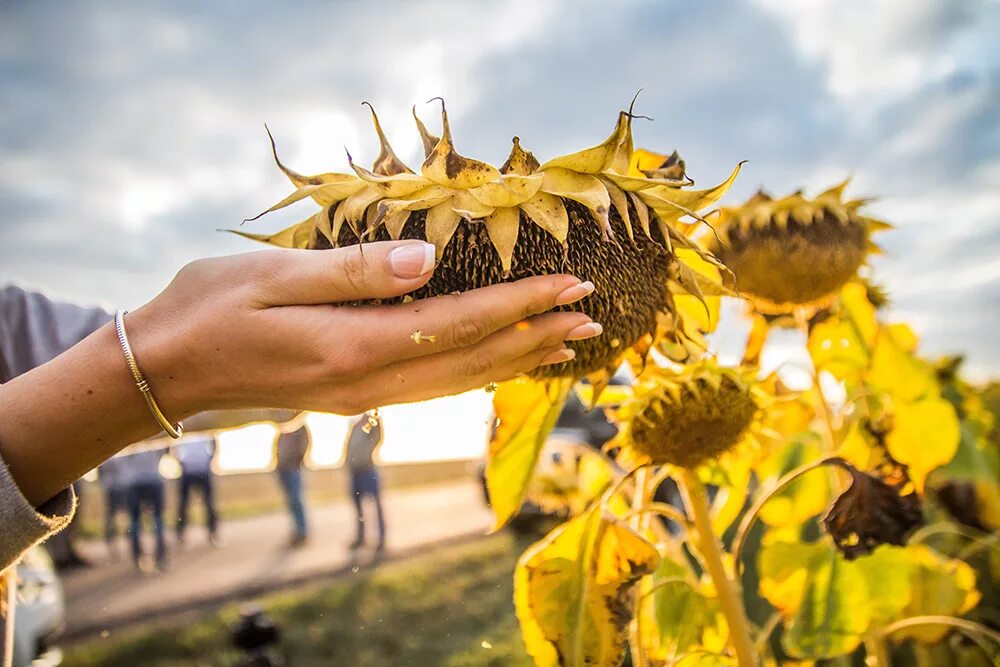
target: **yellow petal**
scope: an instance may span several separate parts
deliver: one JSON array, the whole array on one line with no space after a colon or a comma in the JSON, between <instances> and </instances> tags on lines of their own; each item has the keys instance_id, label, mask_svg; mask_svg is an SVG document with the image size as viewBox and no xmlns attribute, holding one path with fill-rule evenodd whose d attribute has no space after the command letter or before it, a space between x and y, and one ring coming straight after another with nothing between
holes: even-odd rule
<instances>
[{"instance_id":1,"label":"yellow petal","mask_svg":"<svg viewBox=\"0 0 1000 667\"><path fill-rule=\"evenodd\" d=\"M469 190L470 194L486 206L499 207L507 207L516 206L530 199L536 194L541 186L543 178L543 174L537 174L526 176L514 174L504 174L497 180Z\"/></svg>"},{"instance_id":2,"label":"yellow petal","mask_svg":"<svg viewBox=\"0 0 1000 667\"><path fill-rule=\"evenodd\" d=\"M375 226L381 224L384 218L395 216L404 211L408 212L428 209L434 206L447 201L453 197L454 191L440 186L431 186L413 194L409 197L397 199L384 199L378 202L377 209L378 213L374 222Z\"/></svg>"},{"instance_id":3,"label":"yellow petal","mask_svg":"<svg viewBox=\"0 0 1000 667\"><path fill-rule=\"evenodd\" d=\"M638 193L646 203L669 222L678 219L690 211L697 211L715 203L724 195L739 173L743 164L741 161L726 180L712 188L704 190L688 190L662 185L654 186Z\"/></svg>"},{"instance_id":4,"label":"yellow petal","mask_svg":"<svg viewBox=\"0 0 1000 667\"><path fill-rule=\"evenodd\" d=\"M443 135L422 165L422 174L428 179L438 184L459 189L467 189L474 188L499 178L500 172L489 164L462 156L455 151L445 106L442 99L442 113Z\"/></svg>"},{"instance_id":5,"label":"yellow petal","mask_svg":"<svg viewBox=\"0 0 1000 667\"><path fill-rule=\"evenodd\" d=\"M627 175L636 178L644 178L646 171L655 170L665 163L670 157L641 148L634 151L630 159L630 163Z\"/></svg>"},{"instance_id":6,"label":"yellow petal","mask_svg":"<svg viewBox=\"0 0 1000 667\"><path fill-rule=\"evenodd\" d=\"M629 237L634 239L633 229L631 223L627 200L625 192L612 182L607 179L603 179L603 184L607 190L612 204L618 212L624 224Z\"/></svg>"},{"instance_id":7,"label":"yellow petal","mask_svg":"<svg viewBox=\"0 0 1000 667\"><path fill-rule=\"evenodd\" d=\"M495 207L485 205L466 191L459 191L452 198L452 209L469 220L482 219L494 212Z\"/></svg>"},{"instance_id":8,"label":"yellow petal","mask_svg":"<svg viewBox=\"0 0 1000 667\"><path fill-rule=\"evenodd\" d=\"M539 162L532 153L524 150L520 145L519 137L515 136L513 139L513 145L510 153L506 161L500 168L501 173L506 174L512 174L529 175L535 173L539 167Z\"/></svg>"},{"instance_id":9,"label":"yellow petal","mask_svg":"<svg viewBox=\"0 0 1000 667\"><path fill-rule=\"evenodd\" d=\"M423 144L425 158L429 156L437 144L441 139L429 132L424 124L416 113L414 105L411 110L414 119Z\"/></svg>"},{"instance_id":10,"label":"yellow petal","mask_svg":"<svg viewBox=\"0 0 1000 667\"><path fill-rule=\"evenodd\" d=\"M399 239L403 228L410 215L410 211L402 210L393 213L384 217L382 222L393 240Z\"/></svg>"},{"instance_id":11,"label":"yellow petal","mask_svg":"<svg viewBox=\"0 0 1000 667\"><path fill-rule=\"evenodd\" d=\"M346 181L313 185L303 185L294 192L273 206L251 218L247 218L244 222L256 220L266 214L286 207L297 202L310 197L324 206L329 206L348 197L363 188L364 184L356 179L346 180Z\"/></svg>"},{"instance_id":12,"label":"yellow petal","mask_svg":"<svg viewBox=\"0 0 1000 667\"><path fill-rule=\"evenodd\" d=\"M568 215L562 201L559 197L543 192L538 192L533 198L521 204L521 208L530 220L553 235L561 244L565 246L568 234L569 222Z\"/></svg>"},{"instance_id":13,"label":"yellow petal","mask_svg":"<svg viewBox=\"0 0 1000 667\"><path fill-rule=\"evenodd\" d=\"M513 254L518 235L520 220L520 208L497 208L494 212L485 217L484 222L491 241L499 254L504 272L510 273Z\"/></svg>"},{"instance_id":14,"label":"yellow petal","mask_svg":"<svg viewBox=\"0 0 1000 667\"><path fill-rule=\"evenodd\" d=\"M350 165L359 178L386 197L405 197L423 188L434 184L420 174L404 173L388 176L377 174L355 164L349 151L347 155Z\"/></svg>"},{"instance_id":15,"label":"yellow petal","mask_svg":"<svg viewBox=\"0 0 1000 667\"><path fill-rule=\"evenodd\" d=\"M395 154L384 133L373 106L366 101L361 104L368 106L371 112L374 126L380 142L380 151L373 165L373 173L381 175L388 176L406 173L413 173Z\"/></svg>"},{"instance_id":16,"label":"yellow petal","mask_svg":"<svg viewBox=\"0 0 1000 667\"><path fill-rule=\"evenodd\" d=\"M643 200L639 196L632 192L627 193L632 202L636 211L636 216L643 231L648 238L651 238L650 227L650 219L648 207Z\"/></svg>"},{"instance_id":17,"label":"yellow petal","mask_svg":"<svg viewBox=\"0 0 1000 667\"><path fill-rule=\"evenodd\" d=\"M602 182L593 176L558 167L553 167L544 171L544 178L541 190L550 194L576 201L584 205L593 213L595 220L606 236L609 228L608 213L610 205L610 196L607 189Z\"/></svg>"},{"instance_id":18,"label":"yellow petal","mask_svg":"<svg viewBox=\"0 0 1000 667\"><path fill-rule=\"evenodd\" d=\"M300 249L308 248L315 226L313 217L295 224L278 232L271 234L256 234L235 230L224 230L249 239L280 247Z\"/></svg>"},{"instance_id":19,"label":"yellow petal","mask_svg":"<svg viewBox=\"0 0 1000 667\"><path fill-rule=\"evenodd\" d=\"M365 188L346 199L341 205L344 209L346 219L348 223L357 234L359 228L359 224L363 218L368 207L383 198L382 194L379 190L370 188Z\"/></svg>"},{"instance_id":20,"label":"yellow petal","mask_svg":"<svg viewBox=\"0 0 1000 667\"><path fill-rule=\"evenodd\" d=\"M615 156L625 137L628 128L629 118L627 112L620 112L617 123L613 132L605 141L598 145L581 151L552 159L542 165L539 169L543 171L553 168L567 169L584 174L595 174L600 173L608 169L614 160Z\"/></svg>"},{"instance_id":21,"label":"yellow petal","mask_svg":"<svg viewBox=\"0 0 1000 667\"><path fill-rule=\"evenodd\" d=\"M332 173L327 173L315 175L302 175L287 167L281 162L277 154L275 140L265 124L265 128L269 138L275 163L279 168L297 188L307 185L323 185L321 184L340 182L346 180L353 180L352 176L348 174ZM316 201L322 205L326 205L331 202Z\"/></svg>"},{"instance_id":22,"label":"yellow petal","mask_svg":"<svg viewBox=\"0 0 1000 667\"><path fill-rule=\"evenodd\" d=\"M425 237L427 241L435 246L437 258L440 259L447 244L452 237L461 219L460 215L453 210L452 203L449 199L428 209L425 224Z\"/></svg>"}]
</instances>

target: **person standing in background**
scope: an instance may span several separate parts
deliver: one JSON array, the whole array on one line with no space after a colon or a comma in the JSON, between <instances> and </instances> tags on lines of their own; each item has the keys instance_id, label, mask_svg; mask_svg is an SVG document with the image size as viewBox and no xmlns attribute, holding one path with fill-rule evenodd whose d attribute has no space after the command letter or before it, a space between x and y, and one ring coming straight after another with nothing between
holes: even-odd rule
<instances>
[{"instance_id":1,"label":"person standing in background","mask_svg":"<svg viewBox=\"0 0 1000 667\"><path fill-rule=\"evenodd\" d=\"M164 453L163 449L156 446L123 456L129 481L128 501L131 524L131 546L133 561L136 568L143 571L147 570L143 557L141 540L142 536L142 516L144 510L150 510L153 519L155 539L155 570L163 570L166 566L166 549L164 533L164 516L165 494L164 482L159 469L160 461Z\"/></svg>"},{"instance_id":2,"label":"person standing in background","mask_svg":"<svg viewBox=\"0 0 1000 667\"><path fill-rule=\"evenodd\" d=\"M349 432L345 449L345 463L350 479L350 492L356 509L356 538L350 545L350 549L357 549L365 544L363 497L370 496L375 506L377 525L377 534L376 553L383 551L385 546L385 525L383 509L380 494L380 480L374 460L374 453L383 441L384 437L381 418L373 412L360 415L354 423Z\"/></svg>"},{"instance_id":3,"label":"person standing in background","mask_svg":"<svg viewBox=\"0 0 1000 667\"><path fill-rule=\"evenodd\" d=\"M288 507L293 520L293 532L289 542L291 547L296 548L305 544L308 536L308 530L304 504L302 465L310 443L309 432L303 421L293 430L281 433L276 442L276 471L287 501Z\"/></svg>"},{"instance_id":4,"label":"person standing in background","mask_svg":"<svg viewBox=\"0 0 1000 667\"><path fill-rule=\"evenodd\" d=\"M214 546L219 545L218 532L218 520L214 497L214 486L212 463L216 449L215 437L210 433L186 439L174 448L181 467L181 475L179 481L179 502L176 529L178 543L183 543L185 539L185 532L188 521L189 500L193 491L197 490L201 495L205 511L209 542Z\"/></svg>"},{"instance_id":5,"label":"person standing in background","mask_svg":"<svg viewBox=\"0 0 1000 667\"><path fill-rule=\"evenodd\" d=\"M104 492L104 511L105 515L104 530L104 535L109 555L112 560L118 560L120 555L117 545L117 539L119 534L117 518L120 513L128 514L129 505L128 500L129 482L127 478L126 464L123 457L112 457L98 467L99 482Z\"/></svg>"}]
</instances>

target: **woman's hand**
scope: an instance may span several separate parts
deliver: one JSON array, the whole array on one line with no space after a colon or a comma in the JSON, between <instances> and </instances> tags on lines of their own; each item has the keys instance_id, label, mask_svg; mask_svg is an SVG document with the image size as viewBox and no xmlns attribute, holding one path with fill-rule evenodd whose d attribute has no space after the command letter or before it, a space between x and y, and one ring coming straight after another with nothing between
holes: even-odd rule
<instances>
[{"instance_id":1,"label":"woman's hand","mask_svg":"<svg viewBox=\"0 0 1000 667\"><path fill-rule=\"evenodd\" d=\"M586 297L594 286L567 275L543 276L452 295L394 305L344 307L339 303L403 295L425 285L434 271L434 246L418 241L397 241L323 251L269 250L195 262L185 267L161 295L125 319L137 360L168 418L179 419L200 410L241 407L284 407L354 414L373 407L452 394L510 378L544 364L565 361L573 355L563 342L599 335L602 328L583 313L549 312L553 307Z\"/></svg>"},{"instance_id":2,"label":"woman's hand","mask_svg":"<svg viewBox=\"0 0 1000 667\"><path fill-rule=\"evenodd\" d=\"M458 393L572 357L562 342L599 335L602 327L581 313L546 311L588 296L594 286L566 275L538 277L461 294L389 306L345 307L337 303L403 295L428 282L433 268L433 246L417 241L402 241L323 251L272 250L195 262L185 267L160 295L124 319L138 365L168 419L177 420L203 410L245 407L279 407L355 414L371 407ZM106 325L59 357L0 386L0 454L26 498L37 506L123 447L160 431L127 368L113 325Z\"/></svg>"}]
</instances>

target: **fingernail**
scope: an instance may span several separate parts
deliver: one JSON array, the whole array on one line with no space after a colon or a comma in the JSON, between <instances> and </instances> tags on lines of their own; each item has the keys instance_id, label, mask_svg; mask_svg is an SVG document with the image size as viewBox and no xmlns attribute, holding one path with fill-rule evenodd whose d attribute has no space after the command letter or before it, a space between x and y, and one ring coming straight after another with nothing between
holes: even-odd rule
<instances>
[{"instance_id":1,"label":"fingernail","mask_svg":"<svg viewBox=\"0 0 1000 667\"><path fill-rule=\"evenodd\" d=\"M427 243L411 243L396 248L390 251L388 258L391 269L396 277L406 279L411 279L419 277L425 274L433 268L435 263L435 246Z\"/></svg>"},{"instance_id":2,"label":"fingernail","mask_svg":"<svg viewBox=\"0 0 1000 667\"><path fill-rule=\"evenodd\" d=\"M556 305L567 305L577 301L591 294L595 289L594 283L590 281L585 281L568 288L559 294L556 299Z\"/></svg>"},{"instance_id":3,"label":"fingernail","mask_svg":"<svg viewBox=\"0 0 1000 667\"><path fill-rule=\"evenodd\" d=\"M565 362L574 359L576 355L574 350L567 348L563 348L547 355L541 360L540 365L550 365Z\"/></svg>"},{"instance_id":4,"label":"fingernail","mask_svg":"<svg viewBox=\"0 0 1000 667\"><path fill-rule=\"evenodd\" d=\"M594 322L589 322L578 326L568 332L564 339L567 341L575 341L587 339L595 337L603 333L603 327L600 323Z\"/></svg>"}]
</instances>

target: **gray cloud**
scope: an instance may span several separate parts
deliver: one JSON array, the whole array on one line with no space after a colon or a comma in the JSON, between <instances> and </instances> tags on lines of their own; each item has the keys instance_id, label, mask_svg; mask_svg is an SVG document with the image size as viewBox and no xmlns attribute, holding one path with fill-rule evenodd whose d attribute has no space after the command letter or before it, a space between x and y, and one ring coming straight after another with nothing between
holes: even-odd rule
<instances>
[{"instance_id":1,"label":"gray cloud","mask_svg":"<svg viewBox=\"0 0 1000 667\"><path fill-rule=\"evenodd\" d=\"M372 156L375 147L361 99L374 101L400 152L415 159L418 144L407 114L413 102L428 121L438 113L423 100L445 94L460 151L502 161L514 133L541 157L595 143L609 132L616 114L642 86L638 109L657 120L636 125L637 142L652 149L681 149L700 185L722 179L739 159L751 160L727 201L735 203L763 185L778 195L802 187L814 192L853 173L852 194L882 196L871 210L899 225L881 238L889 254L875 262L879 277L896 296L896 314L914 320L930 352L968 350L972 367L981 374L1000 370L990 330L1000 318L996 280L1000 231L1000 51L993 38L1000 26L998 5L974 1L806 3L717 1L696 4L634 1L617 3L299 3L292 9L265 3L25 3L0 7L0 280L17 279L75 300L134 305L154 295L182 263L196 257L245 250L248 242L213 230L231 226L288 192L271 162L261 124L269 122L288 161L305 171L344 167L343 144L359 156ZM307 205L269 218L260 228L276 228L310 212Z\"/></svg>"}]
</instances>

